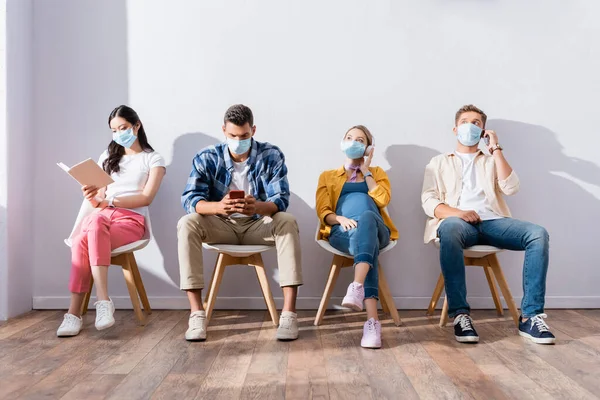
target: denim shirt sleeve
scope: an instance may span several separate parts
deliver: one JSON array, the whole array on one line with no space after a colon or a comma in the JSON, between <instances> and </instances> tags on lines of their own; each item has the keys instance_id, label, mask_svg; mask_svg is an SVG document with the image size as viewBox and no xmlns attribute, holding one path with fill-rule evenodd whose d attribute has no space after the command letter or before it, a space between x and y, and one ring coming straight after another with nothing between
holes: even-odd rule
<instances>
[{"instance_id":1,"label":"denim shirt sleeve","mask_svg":"<svg viewBox=\"0 0 600 400\"><path fill-rule=\"evenodd\" d=\"M269 182L266 186L266 194L267 198L266 201L272 202L277 206L279 211L286 211L289 205L289 200L290 194L289 189L289 185L287 177L287 168L285 164L285 158L281 152L280 154L280 158L276 160L272 160L274 163L270 176Z\"/></svg>"},{"instance_id":2,"label":"denim shirt sleeve","mask_svg":"<svg viewBox=\"0 0 600 400\"><path fill-rule=\"evenodd\" d=\"M209 192L210 176L207 170L209 166L210 162L205 153L200 153L194 157L192 168L183 193L181 197L181 202L184 209L188 214L195 213L196 211L196 204L200 201L209 201Z\"/></svg>"}]
</instances>

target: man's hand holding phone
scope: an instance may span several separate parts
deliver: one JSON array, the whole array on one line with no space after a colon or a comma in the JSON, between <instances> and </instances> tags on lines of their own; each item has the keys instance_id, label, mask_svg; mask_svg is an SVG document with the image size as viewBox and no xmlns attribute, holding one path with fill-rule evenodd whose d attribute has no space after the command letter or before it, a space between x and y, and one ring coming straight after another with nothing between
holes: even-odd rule
<instances>
[{"instance_id":1,"label":"man's hand holding phone","mask_svg":"<svg viewBox=\"0 0 600 400\"><path fill-rule=\"evenodd\" d=\"M243 213L246 205L246 201L244 198L244 191L230 191L221 201L217 203L217 210L216 214L226 216L236 213Z\"/></svg>"},{"instance_id":2,"label":"man's hand holding phone","mask_svg":"<svg viewBox=\"0 0 600 400\"><path fill-rule=\"evenodd\" d=\"M498 137L495 131L491 130L486 130L482 132L482 138L484 139L487 150L489 151L490 149L498 144Z\"/></svg>"}]
</instances>

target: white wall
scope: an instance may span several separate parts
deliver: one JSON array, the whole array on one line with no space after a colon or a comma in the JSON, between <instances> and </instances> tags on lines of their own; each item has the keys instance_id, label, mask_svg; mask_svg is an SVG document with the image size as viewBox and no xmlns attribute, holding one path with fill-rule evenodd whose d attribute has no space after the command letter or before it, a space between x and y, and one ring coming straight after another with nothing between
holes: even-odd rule
<instances>
[{"instance_id":1,"label":"white wall","mask_svg":"<svg viewBox=\"0 0 600 400\"><path fill-rule=\"evenodd\" d=\"M7 152L6 113L6 11L6 0L0 1L0 31L3 35L0 44L0 320L7 319L7 305L8 301L7 282L7 249L6 245L7 237L6 212L7 194Z\"/></svg>"},{"instance_id":2,"label":"white wall","mask_svg":"<svg viewBox=\"0 0 600 400\"><path fill-rule=\"evenodd\" d=\"M439 273L436 249L422 244L425 217L419 205L423 168L432 156L453 149L453 113L465 103L476 103L490 115L488 127L497 130L506 155L522 178L522 193L508 201L515 216L547 226L551 236L551 260L547 289L548 307L600 307L597 285L600 275L593 242L595 220L600 220L600 139L594 119L600 85L600 30L596 17L600 4L591 0L510 2L439 1L309 1L305 2L249 1L200 2L194 1L121 1L42 0L34 2L36 188L48 188L43 207L36 207L34 307L66 307L70 253L61 241L69 232L81 199L78 187L53 164L59 160L69 163L100 154L111 138L105 119L114 106L127 102L140 113L153 146L166 157L169 171L152 209L155 243L138 255L144 281L154 307L179 307L187 304L178 288L175 224L183 211L178 203L195 151L221 140L222 115L228 106L242 101L253 109L258 129L256 139L277 143L286 154L293 197L290 210L300 221L303 248L305 285L300 291L300 307L315 308L322 293L331 257L314 244L314 193L319 172L342 163L338 142L349 125L366 124L378 138L375 162L387 170L395 192L390 211L400 230L401 241L393 252L382 257L397 306L425 308ZM226 272L218 307L263 307L253 271L240 268ZM493 306L481 270L471 270L467 279L473 307ZM500 258L515 296L520 298L522 253L504 253ZM130 306L121 274L116 268L111 270L111 294L121 306ZM349 269L342 274L335 295L341 296L351 276ZM215 255L205 256L207 276L211 273ZM265 263L272 269L276 260L269 254Z\"/></svg>"},{"instance_id":3,"label":"white wall","mask_svg":"<svg viewBox=\"0 0 600 400\"><path fill-rule=\"evenodd\" d=\"M4 185L0 186L2 193L0 229L5 229L4 233L0 233L0 239L7 247L0 249L4 266L0 286L4 305L0 314L0 318L10 317L31 310L33 289L33 256L31 251L34 239L32 210L34 205L34 195L43 202L44 192L35 193L32 183L34 174L34 161L32 155L35 145L32 129L32 101L33 79L32 69L33 17L33 5L31 0L11 0L3 2L6 12L5 36L6 51L5 56L6 68L2 76L6 81L6 92L2 94L6 106L1 108L6 120L2 125L5 129L2 160L5 176Z\"/></svg>"}]
</instances>

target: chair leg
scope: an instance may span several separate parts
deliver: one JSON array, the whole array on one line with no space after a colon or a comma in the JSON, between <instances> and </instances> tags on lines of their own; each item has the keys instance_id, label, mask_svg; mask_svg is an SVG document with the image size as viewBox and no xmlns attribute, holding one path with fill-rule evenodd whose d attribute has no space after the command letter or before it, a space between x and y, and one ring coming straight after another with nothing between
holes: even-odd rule
<instances>
[{"instance_id":1,"label":"chair leg","mask_svg":"<svg viewBox=\"0 0 600 400\"><path fill-rule=\"evenodd\" d=\"M138 293L136 287L134 275L131 266L127 253L122 259L122 260L119 264L121 265L131 301L132 303L133 309L136 316L141 325L145 325L145 316L141 308Z\"/></svg>"},{"instance_id":2,"label":"chair leg","mask_svg":"<svg viewBox=\"0 0 600 400\"><path fill-rule=\"evenodd\" d=\"M385 314L390 314L390 310L389 307L385 301L385 297L382 295L380 295L379 298L381 305L382 312Z\"/></svg>"},{"instance_id":3,"label":"chair leg","mask_svg":"<svg viewBox=\"0 0 600 400\"><path fill-rule=\"evenodd\" d=\"M94 281L93 276L90 276L90 286L84 298L83 302L81 306L81 314L82 316L86 314L88 310L90 300Z\"/></svg>"},{"instance_id":4,"label":"chair leg","mask_svg":"<svg viewBox=\"0 0 600 400\"><path fill-rule=\"evenodd\" d=\"M396 326L400 326L401 320L398 312L393 298L382 268L381 262L379 260L379 268L378 272L379 276L379 287L380 297L384 299L384 302L388 308L390 314Z\"/></svg>"},{"instance_id":5,"label":"chair leg","mask_svg":"<svg viewBox=\"0 0 600 400\"><path fill-rule=\"evenodd\" d=\"M486 261L487 266L483 266L483 268L490 290L497 312L499 316L504 315L503 308L493 275L493 272L490 266L489 261Z\"/></svg>"},{"instance_id":6,"label":"chair leg","mask_svg":"<svg viewBox=\"0 0 600 400\"><path fill-rule=\"evenodd\" d=\"M144 310L148 316L153 312L152 311L145 289L139 270L135 257L134 253L128 253L129 262L133 275L135 281L135 285L143 306Z\"/></svg>"},{"instance_id":7,"label":"chair leg","mask_svg":"<svg viewBox=\"0 0 600 400\"><path fill-rule=\"evenodd\" d=\"M203 305L204 309L206 310L209 297L210 288L212 287L215 278L216 270L216 266L212 273L210 281L210 282L206 288L205 293L205 299ZM218 253L218 254L215 266L219 264L221 260L224 255L220 253Z\"/></svg>"},{"instance_id":8,"label":"chair leg","mask_svg":"<svg viewBox=\"0 0 600 400\"><path fill-rule=\"evenodd\" d=\"M264 265L261 254L256 254L251 257L252 258L251 262L255 269L256 274L262 291L265 302L273 323L276 326L278 326L279 320L278 314L274 299L268 282L268 278L265 270Z\"/></svg>"},{"instance_id":9,"label":"chair leg","mask_svg":"<svg viewBox=\"0 0 600 400\"><path fill-rule=\"evenodd\" d=\"M329 275L321 301L315 318L314 325L317 326L321 323L326 311L327 305L331 296L334 287L340 272L343 267L346 258L336 255L334 255L330 269Z\"/></svg>"},{"instance_id":10,"label":"chair leg","mask_svg":"<svg viewBox=\"0 0 600 400\"><path fill-rule=\"evenodd\" d=\"M444 288L444 278L442 273L440 273L436 286L432 295L428 309L426 314L431 316L433 314L437 304L438 303Z\"/></svg>"},{"instance_id":11,"label":"chair leg","mask_svg":"<svg viewBox=\"0 0 600 400\"><path fill-rule=\"evenodd\" d=\"M448 305L447 296L444 297L444 302L440 319L439 326L443 328L444 327L445 327L447 323L449 318L448 315Z\"/></svg>"},{"instance_id":12,"label":"chair leg","mask_svg":"<svg viewBox=\"0 0 600 400\"><path fill-rule=\"evenodd\" d=\"M220 253L217 260L214 272L214 276L211 280L211 284L209 288L209 292L207 294L206 307L205 305L206 315L206 319L209 321L215 304L218 292L224 273L225 267L228 265L233 265L238 263L234 257L229 256L225 254Z\"/></svg>"},{"instance_id":13,"label":"chair leg","mask_svg":"<svg viewBox=\"0 0 600 400\"><path fill-rule=\"evenodd\" d=\"M495 254L489 256L490 267L494 273L496 279L501 290L510 312L517 327L519 323L519 312L513 298L507 283L501 267Z\"/></svg>"}]
</instances>

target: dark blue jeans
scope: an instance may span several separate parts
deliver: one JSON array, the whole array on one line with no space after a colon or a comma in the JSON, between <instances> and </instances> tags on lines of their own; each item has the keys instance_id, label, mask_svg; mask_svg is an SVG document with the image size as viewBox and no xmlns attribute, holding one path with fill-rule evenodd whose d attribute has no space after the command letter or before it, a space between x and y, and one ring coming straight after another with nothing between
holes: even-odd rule
<instances>
[{"instance_id":1,"label":"dark blue jeans","mask_svg":"<svg viewBox=\"0 0 600 400\"><path fill-rule=\"evenodd\" d=\"M521 305L521 312L524 317L531 317L544 312L546 278L549 260L549 235L545 228L531 223L509 218L483 221L477 224L470 224L457 217L451 217L443 221L438 228L438 236L440 240L440 263L445 282L445 288L449 306L449 316L453 317L459 314L470 314L470 309L467 298L463 249L476 245L489 245L504 249L516 251L525 251L523 274L523 297Z\"/></svg>"},{"instance_id":2,"label":"dark blue jeans","mask_svg":"<svg viewBox=\"0 0 600 400\"><path fill-rule=\"evenodd\" d=\"M365 298L373 298L378 299L378 262L379 250L387 246L390 241L390 232L383 220L380 214L372 211L365 211L360 217L358 221L357 228L346 231L339 225L333 226L329 238L329 243L338 250L354 256L354 264L362 262L368 263L371 267L368 272L364 282Z\"/></svg>"}]
</instances>

